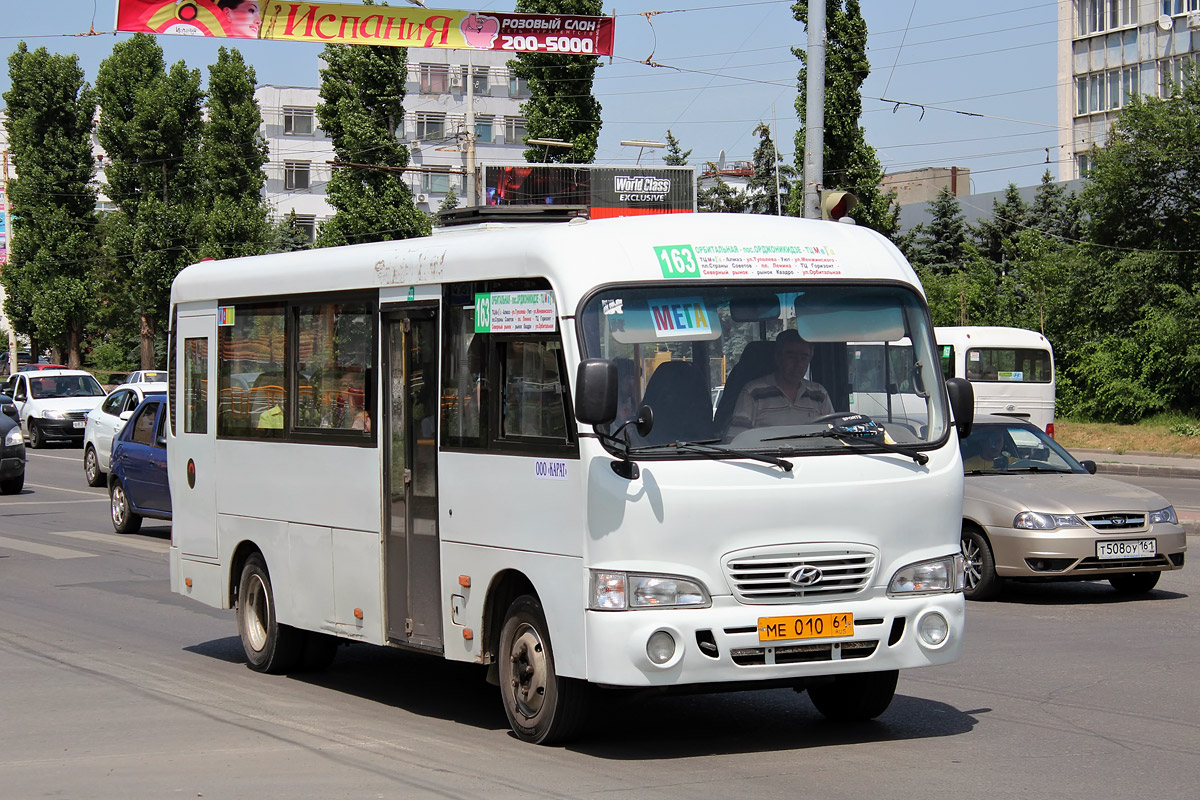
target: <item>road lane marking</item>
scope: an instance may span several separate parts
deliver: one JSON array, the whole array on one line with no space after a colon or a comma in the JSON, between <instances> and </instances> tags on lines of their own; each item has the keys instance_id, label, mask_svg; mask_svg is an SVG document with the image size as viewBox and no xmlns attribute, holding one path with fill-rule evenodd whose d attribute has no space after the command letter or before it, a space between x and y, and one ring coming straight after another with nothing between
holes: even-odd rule
<instances>
[{"instance_id":1,"label":"road lane marking","mask_svg":"<svg viewBox=\"0 0 1200 800\"><path fill-rule=\"evenodd\" d=\"M91 491L71 489L49 485L43 485L26 483L25 486L36 488L59 491L75 493L87 495L94 497L98 495L98 491Z\"/></svg>"},{"instance_id":2,"label":"road lane marking","mask_svg":"<svg viewBox=\"0 0 1200 800\"><path fill-rule=\"evenodd\" d=\"M6 499L0 502L0 509L10 506L47 504L56 505L94 503L110 503L109 498L103 497L90 500L63 500L47 501L31 500L27 501L23 500L12 500Z\"/></svg>"},{"instance_id":3,"label":"road lane marking","mask_svg":"<svg viewBox=\"0 0 1200 800\"><path fill-rule=\"evenodd\" d=\"M0 548L5 548L56 559L66 559L96 557L97 554L71 549L21 540L0 536Z\"/></svg>"},{"instance_id":4,"label":"road lane marking","mask_svg":"<svg viewBox=\"0 0 1200 800\"><path fill-rule=\"evenodd\" d=\"M143 538L131 538L114 534L105 534L88 531L51 531L47 532L55 535L108 545L113 544L158 553L166 553L170 546L169 541L156 540Z\"/></svg>"},{"instance_id":5,"label":"road lane marking","mask_svg":"<svg viewBox=\"0 0 1200 800\"><path fill-rule=\"evenodd\" d=\"M40 453L32 453L27 451L27 457L52 459L59 460L65 460L79 462L82 460L82 456L56 456Z\"/></svg>"}]
</instances>

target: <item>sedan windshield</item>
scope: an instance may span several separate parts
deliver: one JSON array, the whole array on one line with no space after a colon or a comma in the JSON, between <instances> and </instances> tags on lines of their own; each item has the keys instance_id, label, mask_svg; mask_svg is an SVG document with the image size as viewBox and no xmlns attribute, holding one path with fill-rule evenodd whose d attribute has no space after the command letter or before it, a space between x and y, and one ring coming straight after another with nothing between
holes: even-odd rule
<instances>
[{"instance_id":1,"label":"sedan windshield","mask_svg":"<svg viewBox=\"0 0 1200 800\"><path fill-rule=\"evenodd\" d=\"M1014 421L1010 423L996 423L980 422L975 424L970 435L959 442L965 474L1012 474L1033 472L1086 473L1086 469L1065 450L1041 430L1035 426Z\"/></svg>"},{"instance_id":2,"label":"sedan windshield","mask_svg":"<svg viewBox=\"0 0 1200 800\"><path fill-rule=\"evenodd\" d=\"M105 392L98 382L90 375L57 375L59 376L35 377L29 379L31 397L40 399L55 398L104 396Z\"/></svg>"},{"instance_id":3,"label":"sedan windshield","mask_svg":"<svg viewBox=\"0 0 1200 800\"><path fill-rule=\"evenodd\" d=\"M873 283L817 284L797 281L784 284L689 284L652 287L619 287L602 291L585 302L581 318L587 357L608 359L616 363L619 386L617 420L597 430L629 445L631 455L694 458L720 457L721 448L777 456L824 452L860 453L898 448L914 452L946 435L948 418L945 392L923 300L908 286ZM649 407L652 424L647 425L642 408ZM706 450L685 445L717 445Z\"/></svg>"}]
</instances>

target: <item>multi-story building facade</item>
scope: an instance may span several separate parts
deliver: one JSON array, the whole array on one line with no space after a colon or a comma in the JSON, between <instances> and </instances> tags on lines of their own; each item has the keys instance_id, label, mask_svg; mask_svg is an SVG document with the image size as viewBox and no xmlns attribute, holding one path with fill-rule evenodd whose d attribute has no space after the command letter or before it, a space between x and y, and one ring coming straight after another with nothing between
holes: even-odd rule
<instances>
[{"instance_id":1,"label":"multi-story building facade","mask_svg":"<svg viewBox=\"0 0 1200 800\"><path fill-rule=\"evenodd\" d=\"M1169 97L1172 87L1182 81L1185 63L1195 62L1200 54L1200 0L1058 0L1058 78L1059 180L1079 179L1090 168L1092 147L1105 144L1108 131L1119 112L1135 94Z\"/></svg>"},{"instance_id":2,"label":"multi-story building facade","mask_svg":"<svg viewBox=\"0 0 1200 800\"><path fill-rule=\"evenodd\" d=\"M403 130L397 133L410 149L411 167L404 175L419 209L435 213L452 187L462 206L467 204L467 171L471 168L467 137L469 109L474 129L474 165L524 162L525 119L520 115L520 104L530 95L524 81L513 74L504 53L426 50L409 63ZM265 199L277 219L294 212L299 223L313 234L320 223L334 214L325 193L335 159L331 141L321 129L315 113L319 98L318 88L265 85L255 90L263 118L263 132L270 149Z\"/></svg>"}]
</instances>

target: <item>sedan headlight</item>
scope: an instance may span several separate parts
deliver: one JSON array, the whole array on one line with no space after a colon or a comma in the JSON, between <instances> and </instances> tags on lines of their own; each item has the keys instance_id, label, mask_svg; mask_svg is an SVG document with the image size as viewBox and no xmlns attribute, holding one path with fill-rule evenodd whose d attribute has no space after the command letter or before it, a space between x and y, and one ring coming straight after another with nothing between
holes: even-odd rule
<instances>
[{"instance_id":1,"label":"sedan headlight","mask_svg":"<svg viewBox=\"0 0 1200 800\"><path fill-rule=\"evenodd\" d=\"M963 590L965 576L964 563L961 555L957 554L938 559L910 564L901 568L893 575L888 588L888 595L897 596L958 592Z\"/></svg>"},{"instance_id":2,"label":"sedan headlight","mask_svg":"<svg viewBox=\"0 0 1200 800\"><path fill-rule=\"evenodd\" d=\"M1178 524L1178 518L1173 506L1168 506L1160 510L1150 512L1148 519L1149 523L1154 524L1160 523L1167 524Z\"/></svg>"},{"instance_id":3,"label":"sedan headlight","mask_svg":"<svg viewBox=\"0 0 1200 800\"><path fill-rule=\"evenodd\" d=\"M591 594L589 607L596 610L617 610L674 607L707 607L711 602L707 593L697 580L676 576L592 570L591 575Z\"/></svg>"},{"instance_id":4,"label":"sedan headlight","mask_svg":"<svg viewBox=\"0 0 1200 800\"><path fill-rule=\"evenodd\" d=\"M43 417L47 419L56 419L60 420L66 418L66 414L64 411L53 409L48 409L43 412Z\"/></svg>"},{"instance_id":5,"label":"sedan headlight","mask_svg":"<svg viewBox=\"0 0 1200 800\"><path fill-rule=\"evenodd\" d=\"M1062 527L1086 527L1085 523L1078 516L1071 514L1061 514L1041 513L1030 511L1023 511L1014 518L1013 527L1017 529L1032 530L1051 530Z\"/></svg>"},{"instance_id":6,"label":"sedan headlight","mask_svg":"<svg viewBox=\"0 0 1200 800\"><path fill-rule=\"evenodd\" d=\"M4 443L5 446L15 446L23 443L23 436L19 426L13 426L5 436Z\"/></svg>"}]
</instances>

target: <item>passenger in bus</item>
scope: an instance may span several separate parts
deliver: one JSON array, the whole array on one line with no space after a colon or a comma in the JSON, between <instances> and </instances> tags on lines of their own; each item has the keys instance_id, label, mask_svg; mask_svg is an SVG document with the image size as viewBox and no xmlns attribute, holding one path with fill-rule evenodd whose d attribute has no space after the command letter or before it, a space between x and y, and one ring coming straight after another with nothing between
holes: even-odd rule
<instances>
[{"instance_id":1,"label":"passenger in bus","mask_svg":"<svg viewBox=\"0 0 1200 800\"><path fill-rule=\"evenodd\" d=\"M773 353L775 368L773 373L747 382L738 397L727 433L727 439L731 439L747 429L805 423L834 412L827 390L818 383L805 379L813 354L813 344L802 339L795 329L786 329L777 335Z\"/></svg>"},{"instance_id":2,"label":"passenger in bus","mask_svg":"<svg viewBox=\"0 0 1200 800\"><path fill-rule=\"evenodd\" d=\"M996 367L992 365L984 367L981 380L986 381L998 381L998 371Z\"/></svg>"}]
</instances>

